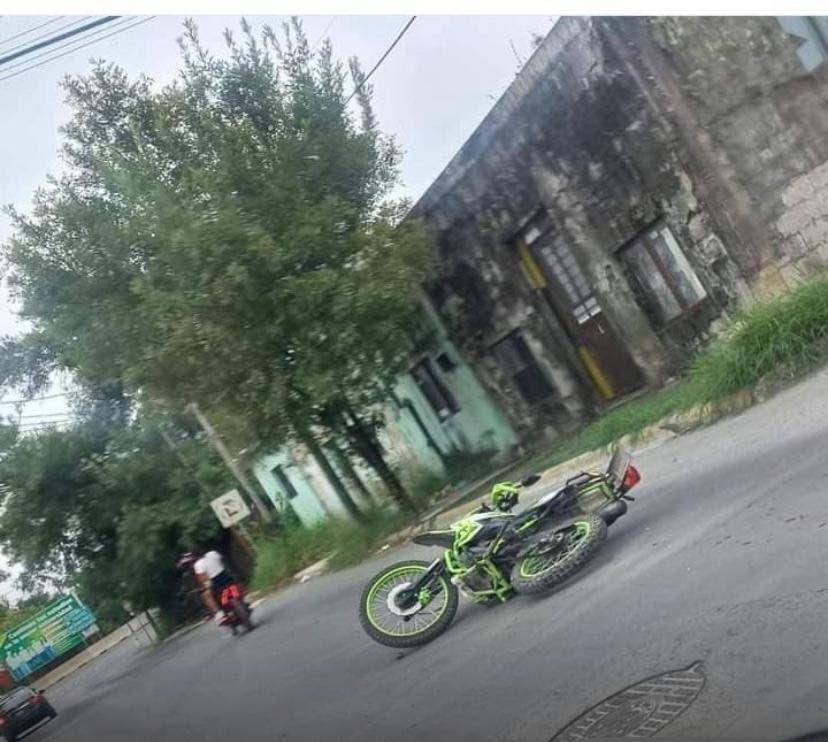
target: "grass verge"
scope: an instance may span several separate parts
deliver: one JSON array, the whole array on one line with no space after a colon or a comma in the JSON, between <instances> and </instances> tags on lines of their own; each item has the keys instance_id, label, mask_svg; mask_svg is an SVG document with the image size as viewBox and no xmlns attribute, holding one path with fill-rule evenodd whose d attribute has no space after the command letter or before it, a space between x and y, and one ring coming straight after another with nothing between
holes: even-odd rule
<instances>
[{"instance_id":1,"label":"grass verge","mask_svg":"<svg viewBox=\"0 0 828 742\"><path fill-rule=\"evenodd\" d=\"M824 360L828 355L828 279L822 278L804 284L787 294L772 301L755 305L739 314L724 335L696 359L690 370L689 380L702 401L715 401L741 390L754 388L761 383L782 378L792 379Z\"/></svg>"},{"instance_id":2,"label":"grass verge","mask_svg":"<svg viewBox=\"0 0 828 742\"><path fill-rule=\"evenodd\" d=\"M380 546L384 538L410 522L410 517L378 510L365 512L362 523L337 519L326 520L308 528L295 526L275 538L260 538L256 542L257 559L250 586L256 590L267 590L281 585L302 569L330 555L330 566L335 569L342 568L360 562Z\"/></svg>"}]
</instances>

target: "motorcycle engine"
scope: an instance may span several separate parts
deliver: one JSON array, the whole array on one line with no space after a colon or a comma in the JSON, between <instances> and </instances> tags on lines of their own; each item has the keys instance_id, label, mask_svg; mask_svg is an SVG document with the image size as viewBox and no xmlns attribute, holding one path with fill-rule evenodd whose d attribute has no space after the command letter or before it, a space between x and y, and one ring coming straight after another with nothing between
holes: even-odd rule
<instances>
[{"instance_id":1,"label":"motorcycle engine","mask_svg":"<svg viewBox=\"0 0 828 742\"><path fill-rule=\"evenodd\" d=\"M492 579L485 571L478 567L472 570L462 577L462 582L467 588L473 591L487 590L492 588ZM479 548L472 547L464 549L460 555L460 561L467 567L473 567L476 561L485 554L487 548Z\"/></svg>"}]
</instances>

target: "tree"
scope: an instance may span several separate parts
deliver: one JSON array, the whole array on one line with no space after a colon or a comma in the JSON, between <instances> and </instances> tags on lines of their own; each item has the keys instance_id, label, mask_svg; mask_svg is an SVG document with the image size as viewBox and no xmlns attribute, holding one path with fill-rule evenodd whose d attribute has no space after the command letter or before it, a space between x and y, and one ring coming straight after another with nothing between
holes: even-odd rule
<instances>
[{"instance_id":1,"label":"tree","mask_svg":"<svg viewBox=\"0 0 828 742\"><path fill-rule=\"evenodd\" d=\"M93 414L69 431L43 431L36 435L21 437L0 456L0 543L6 553L25 568L25 588L30 591L45 588L74 588L106 619L116 620L123 600L131 601L139 610L153 606L171 609L180 579L174 565L180 553L217 536L220 529L206 502L229 487L226 472L207 447L179 428L176 432L178 453L172 452L160 435L157 421L140 419L127 425L104 424L105 418Z\"/></svg>"},{"instance_id":2,"label":"tree","mask_svg":"<svg viewBox=\"0 0 828 742\"><path fill-rule=\"evenodd\" d=\"M407 353L413 312L427 268L427 243L421 225L404 219L405 204L389 198L398 178L400 153L393 141L379 132L359 64L349 63L360 121L348 109L347 78L328 41L312 52L299 22L284 26L280 40L270 28L258 39L244 22L241 43L227 32L227 58L215 58L200 45L194 24L188 23L181 44L184 62L179 80L158 91L145 78L132 82L116 66L98 63L88 77L68 78L65 87L74 116L64 130L66 173L37 194L31 216L11 212L16 231L6 251L10 281L33 331L9 346L8 381L46 377L43 368L68 368L84 378L124 384L179 408L190 400L232 422L237 440L271 446L292 437L306 443L324 466L317 439L321 431L343 434L380 477L401 506L412 506L377 445L374 414Z\"/></svg>"},{"instance_id":3,"label":"tree","mask_svg":"<svg viewBox=\"0 0 828 742\"><path fill-rule=\"evenodd\" d=\"M4 600L0 600L0 637L7 631L35 614L48 604L50 596L44 593L38 593L19 601L13 608L10 604Z\"/></svg>"}]
</instances>

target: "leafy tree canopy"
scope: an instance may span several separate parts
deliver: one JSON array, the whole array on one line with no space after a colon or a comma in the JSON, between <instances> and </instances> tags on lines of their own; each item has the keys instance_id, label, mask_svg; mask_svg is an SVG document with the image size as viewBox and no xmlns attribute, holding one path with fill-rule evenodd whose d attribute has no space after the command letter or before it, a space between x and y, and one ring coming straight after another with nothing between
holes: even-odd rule
<instances>
[{"instance_id":1,"label":"leafy tree canopy","mask_svg":"<svg viewBox=\"0 0 828 742\"><path fill-rule=\"evenodd\" d=\"M74 588L106 617L121 614L121 601L128 600L138 609L156 606L171 608L180 582L174 564L181 552L218 536L219 526L206 503L230 486L224 467L204 444L186 431L146 418L121 426L108 426L94 415L67 431L52 430L19 437L0 457L0 543L7 554L24 567L23 587L30 591ZM175 446L173 451L161 435L162 427Z\"/></svg>"},{"instance_id":2,"label":"leafy tree canopy","mask_svg":"<svg viewBox=\"0 0 828 742\"><path fill-rule=\"evenodd\" d=\"M181 40L183 66L177 81L159 90L146 78L131 80L115 65L98 63L88 76L67 79L65 86L73 116L64 130L65 174L37 193L30 215L11 212L16 230L5 254L11 284L33 329L24 337L6 341L0 375L35 390L54 368L67 368L97 384L118 382L176 407L192 400L234 422L240 442L274 445L292 435L306 439L313 424L354 434L357 450L392 484L363 420L382 399L408 348L412 314L427 267L427 242L418 223L403 220L406 205L390 197L397 183L400 151L378 128L360 66L352 59L347 74L327 41L312 51L298 21L276 33L268 29L259 37L243 22L240 41L227 32L227 54L220 58L205 51L191 22ZM90 513L99 507L104 496L89 492ZM69 449L82 445L68 438Z\"/></svg>"}]
</instances>

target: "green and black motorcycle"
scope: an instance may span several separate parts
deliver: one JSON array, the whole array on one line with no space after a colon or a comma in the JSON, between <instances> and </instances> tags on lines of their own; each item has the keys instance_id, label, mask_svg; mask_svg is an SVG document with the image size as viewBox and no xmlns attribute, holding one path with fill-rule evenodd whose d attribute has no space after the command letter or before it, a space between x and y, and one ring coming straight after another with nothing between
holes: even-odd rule
<instances>
[{"instance_id":1,"label":"green and black motorcycle","mask_svg":"<svg viewBox=\"0 0 828 742\"><path fill-rule=\"evenodd\" d=\"M447 630L458 608L458 590L480 604L503 602L516 593L532 594L553 588L568 579L589 561L605 539L608 526L627 511L626 500L634 500L626 493L641 480L626 451L616 450L605 472L598 474L582 473L566 481L564 486L540 498L533 506L518 514L511 513L518 500L519 490L536 483L540 477L532 474L520 482L501 482L491 489L491 505L485 503L448 529L422 533L412 538L415 543L445 548L442 558L432 561L408 560L386 567L369 582L361 597L359 612L361 625L372 639L390 647L405 648L426 644Z\"/></svg>"}]
</instances>

